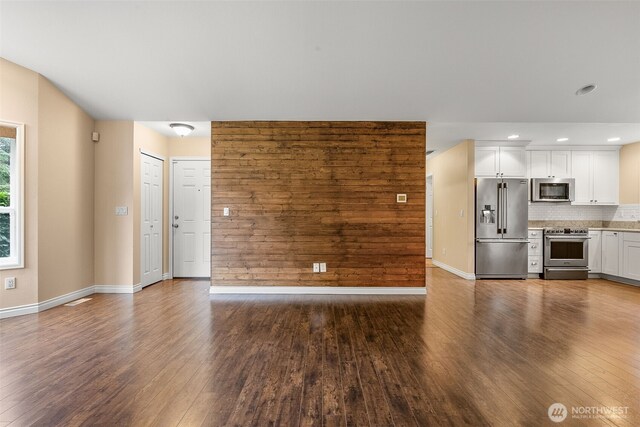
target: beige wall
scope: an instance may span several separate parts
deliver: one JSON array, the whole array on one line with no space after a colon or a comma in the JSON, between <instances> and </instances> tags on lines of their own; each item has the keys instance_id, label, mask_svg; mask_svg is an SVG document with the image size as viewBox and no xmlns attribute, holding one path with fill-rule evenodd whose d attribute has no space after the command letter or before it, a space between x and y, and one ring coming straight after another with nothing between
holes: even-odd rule
<instances>
[{"instance_id":1,"label":"beige wall","mask_svg":"<svg viewBox=\"0 0 640 427\"><path fill-rule=\"evenodd\" d=\"M433 174L434 198L434 214L433 259L464 272L473 274L475 270L474 265L474 176L475 172L474 159L474 142L469 140L461 143L428 161L427 169ZM463 217L459 215L463 210Z\"/></svg>"},{"instance_id":2,"label":"beige wall","mask_svg":"<svg viewBox=\"0 0 640 427\"><path fill-rule=\"evenodd\" d=\"M64 95L41 75L39 79L38 186L38 241L39 291L38 300L42 301L93 285L94 215L93 197L94 185L94 149L91 134L94 128L94 120Z\"/></svg>"},{"instance_id":3,"label":"beige wall","mask_svg":"<svg viewBox=\"0 0 640 427\"><path fill-rule=\"evenodd\" d=\"M133 182L134 203L133 207L134 223L134 238L133 283L137 284L140 283L140 243L141 238L140 234L141 220L141 183L140 176L141 150L164 158L163 177L163 265L162 273L169 272L169 248L168 223L169 217L168 213L169 205L169 138L138 123L134 123L134 146L133 155L134 159Z\"/></svg>"},{"instance_id":4,"label":"beige wall","mask_svg":"<svg viewBox=\"0 0 640 427\"><path fill-rule=\"evenodd\" d=\"M93 144L90 139L94 126L94 120L64 95L47 79L34 72L0 58L0 119L25 124L25 201L24 206L25 226L25 268L0 271L0 283L5 277L14 276L17 280L15 290L5 290L0 286L0 308L5 308L37 303L93 285L94 248L93 176Z\"/></svg>"},{"instance_id":5,"label":"beige wall","mask_svg":"<svg viewBox=\"0 0 640 427\"><path fill-rule=\"evenodd\" d=\"M4 277L16 277L16 290L4 290L4 286L0 286L0 308L4 308L36 303L38 299L38 150L38 101L39 75L34 72L0 58L0 120L25 124L25 169L24 173L25 181L24 203L25 217L25 269L0 270L0 283L4 283Z\"/></svg>"},{"instance_id":6,"label":"beige wall","mask_svg":"<svg viewBox=\"0 0 640 427\"><path fill-rule=\"evenodd\" d=\"M625 145L621 148L620 155L620 204L636 204L640 203L640 142Z\"/></svg>"},{"instance_id":7,"label":"beige wall","mask_svg":"<svg viewBox=\"0 0 640 427\"><path fill-rule=\"evenodd\" d=\"M100 134L100 141L94 145L95 180L94 191L94 207L95 211L94 234L95 238L94 255L94 283L98 285L131 286L138 282L133 281L134 273L133 264L134 260L133 187L133 121L96 121L96 129ZM127 216L115 216L116 206L127 206L129 211Z\"/></svg>"},{"instance_id":8,"label":"beige wall","mask_svg":"<svg viewBox=\"0 0 640 427\"><path fill-rule=\"evenodd\" d=\"M211 137L188 137L184 138L174 137L169 139L169 157L185 157L187 156L211 158Z\"/></svg>"},{"instance_id":9,"label":"beige wall","mask_svg":"<svg viewBox=\"0 0 640 427\"><path fill-rule=\"evenodd\" d=\"M141 150L165 158L163 182L163 274L170 271L169 248L169 177L170 158L176 156L197 156L210 157L210 138L169 138L136 122L126 121L98 121L95 128L100 134L100 141L95 146L95 285L120 285L131 286L140 284L140 174ZM115 206L126 206L130 209L127 217L115 217Z\"/></svg>"},{"instance_id":10,"label":"beige wall","mask_svg":"<svg viewBox=\"0 0 640 427\"><path fill-rule=\"evenodd\" d=\"M140 148L166 157L164 176L164 231L168 230L169 157L174 156L195 156L210 157L210 138L168 138L131 121L95 121L64 95L47 79L32 71L0 58L0 120L25 124L25 269L0 270L0 283L7 277L17 277L16 290L6 290L0 285L0 309L37 303L93 285L130 286L139 283L140 182L139 178ZM168 235L164 235L163 272L169 271ZM128 216L115 216L115 206L126 206L129 210ZM101 133L100 143L93 143L90 136L93 129Z\"/></svg>"}]
</instances>

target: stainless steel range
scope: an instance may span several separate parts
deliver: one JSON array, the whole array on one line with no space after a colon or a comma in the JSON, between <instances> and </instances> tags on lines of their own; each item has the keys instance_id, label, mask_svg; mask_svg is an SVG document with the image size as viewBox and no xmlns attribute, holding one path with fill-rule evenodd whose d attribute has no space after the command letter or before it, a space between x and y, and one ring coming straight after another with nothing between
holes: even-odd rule
<instances>
[{"instance_id":1,"label":"stainless steel range","mask_svg":"<svg viewBox=\"0 0 640 427\"><path fill-rule=\"evenodd\" d=\"M578 228L574 229L570 228L548 228L544 230L544 279L588 279L588 229Z\"/></svg>"}]
</instances>

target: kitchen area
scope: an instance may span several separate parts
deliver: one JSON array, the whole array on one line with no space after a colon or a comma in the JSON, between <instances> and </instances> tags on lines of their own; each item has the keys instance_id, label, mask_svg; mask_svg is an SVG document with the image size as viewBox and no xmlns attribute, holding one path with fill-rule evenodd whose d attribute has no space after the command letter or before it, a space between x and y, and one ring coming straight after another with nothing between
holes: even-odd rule
<instances>
[{"instance_id":1,"label":"kitchen area","mask_svg":"<svg viewBox=\"0 0 640 427\"><path fill-rule=\"evenodd\" d=\"M474 183L475 217L474 237L475 247L475 279L515 279L538 278L556 280L572 280L602 278L617 282L640 286L640 176L640 143L618 146L613 145L593 146L539 146L516 142L475 141L475 175Z\"/></svg>"}]
</instances>

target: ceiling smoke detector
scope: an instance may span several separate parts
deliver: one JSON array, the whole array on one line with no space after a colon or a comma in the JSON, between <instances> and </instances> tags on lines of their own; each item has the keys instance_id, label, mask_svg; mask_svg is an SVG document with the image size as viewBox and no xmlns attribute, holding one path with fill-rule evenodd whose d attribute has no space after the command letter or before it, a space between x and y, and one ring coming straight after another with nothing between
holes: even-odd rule
<instances>
[{"instance_id":1,"label":"ceiling smoke detector","mask_svg":"<svg viewBox=\"0 0 640 427\"><path fill-rule=\"evenodd\" d=\"M577 90L575 94L579 96L588 94L594 91L597 87L598 86L594 84L591 84L584 86Z\"/></svg>"},{"instance_id":2,"label":"ceiling smoke detector","mask_svg":"<svg viewBox=\"0 0 640 427\"><path fill-rule=\"evenodd\" d=\"M183 137L189 135L194 129L194 127L190 125L182 123L172 123L168 125L175 131L178 136Z\"/></svg>"}]
</instances>

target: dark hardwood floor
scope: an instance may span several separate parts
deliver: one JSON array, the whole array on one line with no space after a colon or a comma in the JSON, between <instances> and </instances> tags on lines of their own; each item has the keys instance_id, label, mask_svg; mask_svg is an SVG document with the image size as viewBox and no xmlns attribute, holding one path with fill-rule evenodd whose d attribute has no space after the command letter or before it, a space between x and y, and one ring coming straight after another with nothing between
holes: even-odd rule
<instances>
[{"instance_id":1,"label":"dark hardwood floor","mask_svg":"<svg viewBox=\"0 0 640 427\"><path fill-rule=\"evenodd\" d=\"M0 321L0 425L129 425L206 426L385 425L551 425L546 409L556 401L568 407L628 407L625 417L589 419L566 418L565 425L640 425L640 289L601 280L579 281L464 281L438 268L427 268L428 296L208 296L208 282L169 280L132 295L94 295L92 300L74 307L59 307L40 313Z\"/></svg>"}]
</instances>

